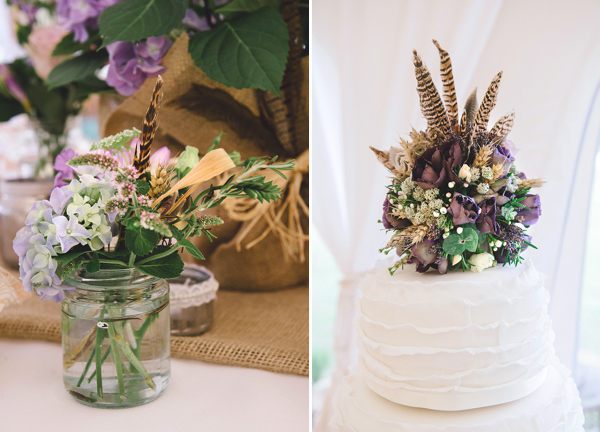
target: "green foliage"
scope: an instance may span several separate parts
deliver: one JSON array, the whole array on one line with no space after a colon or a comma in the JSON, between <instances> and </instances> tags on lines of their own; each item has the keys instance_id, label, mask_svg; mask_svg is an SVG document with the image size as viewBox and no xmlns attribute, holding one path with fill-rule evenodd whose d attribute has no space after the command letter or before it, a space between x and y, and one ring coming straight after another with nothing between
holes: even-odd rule
<instances>
[{"instance_id":1,"label":"green foliage","mask_svg":"<svg viewBox=\"0 0 600 432\"><path fill-rule=\"evenodd\" d=\"M179 158L174 167L177 174L180 179L184 177L199 161L199 151L197 148L190 146L186 146L186 148Z\"/></svg>"},{"instance_id":2,"label":"green foliage","mask_svg":"<svg viewBox=\"0 0 600 432\"><path fill-rule=\"evenodd\" d=\"M99 257L97 253L92 253L92 258L88 263L86 267L87 272L92 273L98 272L100 269L100 264Z\"/></svg>"},{"instance_id":3,"label":"green foliage","mask_svg":"<svg viewBox=\"0 0 600 432\"><path fill-rule=\"evenodd\" d=\"M207 153L217 148L220 144L222 137L226 134L222 131L220 131L219 135L213 139L212 145L211 146L207 151Z\"/></svg>"},{"instance_id":4,"label":"green foliage","mask_svg":"<svg viewBox=\"0 0 600 432\"><path fill-rule=\"evenodd\" d=\"M82 43L74 40L74 33L72 32L63 37L63 38L55 47L52 53L52 56L63 56L75 54L79 51L87 51L91 50L92 46L98 46L102 43L101 38L97 32L91 33L86 41Z\"/></svg>"},{"instance_id":5,"label":"green foliage","mask_svg":"<svg viewBox=\"0 0 600 432\"><path fill-rule=\"evenodd\" d=\"M151 253L156 247L158 245L159 237L156 232L140 227L136 228L132 227L126 229L125 240L125 245L130 251L136 255L141 256Z\"/></svg>"},{"instance_id":6,"label":"green foliage","mask_svg":"<svg viewBox=\"0 0 600 432\"><path fill-rule=\"evenodd\" d=\"M268 202L278 199L280 197L281 191L279 187L275 185L270 181L266 182L264 176L253 176L237 183L236 190L242 191L245 195L257 200L262 203L265 201Z\"/></svg>"},{"instance_id":7,"label":"green foliage","mask_svg":"<svg viewBox=\"0 0 600 432\"><path fill-rule=\"evenodd\" d=\"M462 229L468 229L466 228L472 229L477 233L478 237L478 244L480 245L486 241L487 235L479 231L474 223L468 223L460 226L464 228ZM451 218L449 215L448 218L451 222Z\"/></svg>"},{"instance_id":8,"label":"green foliage","mask_svg":"<svg viewBox=\"0 0 600 432\"><path fill-rule=\"evenodd\" d=\"M178 241L178 245L179 245L185 248L187 252L191 254L194 258L196 258L200 260L204 260L205 258L204 256L198 248L192 243L188 240L186 239L182 239Z\"/></svg>"},{"instance_id":9,"label":"green foliage","mask_svg":"<svg viewBox=\"0 0 600 432\"><path fill-rule=\"evenodd\" d=\"M103 67L108 60L108 53L104 50L87 52L75 57L66 60L57 65L50 73L46 81L47 85L50 90L79 80L91 76L99 69Z\"/></svg>"},{"instance_id":10,"label":"green foliage","mask_svg":"<svg viewBox=\"0 0 600 432\"><path fill-rule=\"evenodd\" d=\"M471 228L463 228L463 230L460 234L456 233L450 234L444 241L442 247L444 252L448 255L460 255L466 251L475 252L479 243L477 231Z\"/></svg>"},{"instance_id":11,"label":"green foliage","mask_svg":"<svg viewBox=\"0 0 600 432\"><path fill-rule=\"evenodd\" d=\"M188 0L128 0L119 2L103 10L99 18L98 23L104 46L117 41L135 42L144 39L168 34L180 24L184 17L188 3Z\"/></svg>"},{"instance_id":12,"label":"green foliage","mask_svg":"<svg viewBox=\"0 0 600 432\"><path fill-rule=\"evenodd\" d=\"M199 32L190 39L189 50L191 56L196 65L206 73L208 77L226 85L237 88L256 88L270 91L279 96L280 92L279 86L283 78L289 50L288 40L289 36L285 22L279 12L271 7L264 7L242 17L225 22L215 29L204 32Z\"/></svg>"},{"instance_id":13,"label":"green foliage","mask_svg":"<svg viewBox=\"0 0 600 432\"><path fill-rule=\"evenodd\" d=\"M152 276L163 279L170 279L178 277L183 270L184 263L178 253L174 252L159 259L153 260L143 263L135 263L134 267L143 273Z\"/></svg>"},{"instance_id":14,"label":"green foliage","mask_svg":"<svg viewBox=\"0 0 600 432\"><path fill-rule=\"evenodd\" d=\"M23 105L17 100L9 96L7 96L0 92L0 122L5 122L9 120L16 115L21 114L25 112Z\"/></svg>"},{"instance_id":15,"label":"green foliage","mask_svg":"<svg viewBox=\"0 0 600 432\"><path fill-rule=\"evenodd\" d=\"M216 12L223 15L227 18L234 18L249 12L253 12L264 7L271 7L278 10L280 5L280 0L234 0L229 3L217 9Z\"/></svg>"},{"instance_id":16,"label":"green foliage","mask_svg":"<svg viewBox=\"0 0 600 432\"><path fill-rule=\"evenodd\" d=\"M150 188L150 184L147 181L140 179L135 182L136 188L136 194L139 195L145 195L149 192Z\"/></svg>"},{"instance_id":17,"label":"green foliage","mask_svg":"<svg viewBox=\"0 0 600 432\"><path fill-rule=\"evenodd\" d=\"M125 130L121 132L111 136L106 137L102 139L97 143L92 144L91 150L110 149L120 150L134 138L140 135L141 132L138 129L134 128L133 129Z\"/></svg>"}]
</instances>

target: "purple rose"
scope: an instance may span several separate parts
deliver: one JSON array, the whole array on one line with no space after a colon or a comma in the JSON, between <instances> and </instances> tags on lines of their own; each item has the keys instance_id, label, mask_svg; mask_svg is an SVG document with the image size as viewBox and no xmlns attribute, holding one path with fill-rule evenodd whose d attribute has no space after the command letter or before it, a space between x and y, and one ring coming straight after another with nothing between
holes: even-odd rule
<instances>
[{"instance_id":1,"label":"purple rose","mask_svg":"<svg viewBox=\"0 0 600 432\"><path fill-rule=\"evenodd\" d=\"M478 230L483 233L486 234L491 232L495 233L499 233L499 226L496 220L496 197L492 197L484 200L481 204L481 211L476 221L476 225Z\"/></svg>"},{"instance_id":2,"label":"purple rose","mask_svg":"<svg viewBox=\"0 0 600 432\"><path fill-rule=\"evenodd\" d=\"M504 177L509 171L511 166L515 159L507 148L502 146L497 146L494 151L491 160L492 165L499 165L503 168L501 177Z\"/></svg>"},{"instance_id":3,"label":"purple rose","mask_svg":"<svg viewBox=\"0 0 600 432\"><path fill-rule=\"evenodd\" d=\"M106 82L117 90L120 94L128 96L132 95L143 84L147 77L159 75L167 69L160 65L165 54L173 43L167 38L162 36L157 38L152 37L142 42L133 43L125 42L115 42L107 47L109 54L109 67Z\"/></svg>"},{"instance_id":4,"label":"purple rose","mask_svg":"<svg viewBox=\"0 0 600 432\"><path fill-rule=\"evenodd\" d=\"M514 193L509 191L506 186L501 186L497 191L496 203L499 207L504 205L514 197Z\"/></svg>"},{"instance_id":5,"label":"purple rose","mask_svg":"<svg viewBox=\"0 0 600 432\"><path fill-rule=\"evenodd\" d=\"M527 194L525 198L521 203L526 207L520 209L517 213L517 218L522 224L526 226L530 226L536 223L541 215L541 203L539 195Z\"/></svg>"},{"instance_id":6,"label":"purple rose","mask_svg":"<svg viewBox=\"0 0 600 432\"><path fill-rule=\"evenodd\" d=\"M456 168L460 168L463 163L462 149L458 140L452 140L445 143L441 145L443 156L444 156L445 166L448 177L449 180L457 182L460 182L461 180L458 175L455 171Z\"/></svg>"},{"instance_id":7,"label":"purple rose","mask_svg":"<svg viewBox=\"0 0 600 432\"><path fill-rule=\"evenodd\" d=\"M75 178L74 177L75 173L72 167L66 163L77 155L73 149L66 149L57 155L54 164L54 169L57 173L54 180L54 188L67 185L66 179L69 181Z\"/></svg>"},{"instance_id":8,"label":"purple rose","mask_svg":"<svg viewBox=\"0 0 600 432\"><path fill-rule=\"evenodd\" d=\"M425 272L431 268L437 269L441 274L445 274L447 271L448 263L448 259L440 256L437 249L435 241L430 239L426 239L412 246L410 256L409 263L416 263L416 271L421 273Z\"/></svg>"},{"instance_id":9,"label":"purple rose","mask_svg":"<svg viewBox=\"0 0 600 432\"><path fill-rule=\"evenodd\" d=\"M410 220L398 218L391 214L390 209L391 204L390 203L389 198L387 194L383 204L383 212L382 221L385 229L397 229L406 227L411 224Z\"/></svg>"},{"instance_id":10,"label":"purple rose","mask_svg":"<svg viewBox=\"0 0 600 432\"><path fill-rule=\"evenodd\" d=\"M415 162L412 172L412 180L424 189L439 188L448 181L458 181L460 180L454 170L462 165L463 161L462 152L458 140L451 140L439 146L427 149Z\"/></svg>"},{"instance_id":11,"label":"purple rose","mask_svg":"<svg viewBox=\"0 0 600 432\"><path fill-rule=\"evenodd\" d=\"M456 226L468 223L474 223L476 220L481 210L472 198L455 192L453 196L453 199L448 209L448 213L453 217L453 224Z\"/></svg>"}]
</instances>

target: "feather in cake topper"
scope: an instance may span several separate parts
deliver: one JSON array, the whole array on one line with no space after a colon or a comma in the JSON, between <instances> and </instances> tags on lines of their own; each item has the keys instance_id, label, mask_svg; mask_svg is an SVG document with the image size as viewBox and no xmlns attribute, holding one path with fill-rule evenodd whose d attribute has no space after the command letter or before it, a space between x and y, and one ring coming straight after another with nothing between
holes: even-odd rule
<instances>
[{"instance_id":1,"label":"feather in cake topper","mask_svg":"<svg viewBox=\"0 0 600 432\"><path fill-rule=\"evenodd\" d=\"M158 126L157 117L162 97L162 87L163 81L160 75L157 78L153 92L150 105L147 110L143 123L142 134L141 141L135 152L134 162L134 166L140 176L145 172L148 167L149 163L151 146Z\"/></svg>"}]
</instances>

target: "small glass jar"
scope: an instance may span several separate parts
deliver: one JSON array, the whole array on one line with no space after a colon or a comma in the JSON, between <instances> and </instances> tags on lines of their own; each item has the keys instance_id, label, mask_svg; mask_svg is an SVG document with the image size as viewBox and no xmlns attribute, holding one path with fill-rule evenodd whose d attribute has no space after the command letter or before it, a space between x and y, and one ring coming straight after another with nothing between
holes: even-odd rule
<instances>
[{"instance_id":1,"label":"small glass jar","mask_svg":"<svg viewBox=\"0 0 600 432\"><path fill-rule=\"evenodd\" d=\"M204 267L187 263L180 277L169 281L171 288L170 294L171 302L171 334L175 336L196 336L205 333L213 326L213 305L219 285L212 273Z\"/></svg>"},{"instance_id":2,"label":"small glass jar","mask_svg":"<svg viewBox=\"0 0 600 432\"><path fill-rule=\"evenodd\" d=\"M133 269L110 269L89 273L84 269L79 269L64 282L76 289L65 293L62 310L63 379L67 391L80 403L94 407L119 408L141 405L156 399L167 387L170 377L170 346L169 285L167 281L145 275Z\"/></svg>"}]
</instances>

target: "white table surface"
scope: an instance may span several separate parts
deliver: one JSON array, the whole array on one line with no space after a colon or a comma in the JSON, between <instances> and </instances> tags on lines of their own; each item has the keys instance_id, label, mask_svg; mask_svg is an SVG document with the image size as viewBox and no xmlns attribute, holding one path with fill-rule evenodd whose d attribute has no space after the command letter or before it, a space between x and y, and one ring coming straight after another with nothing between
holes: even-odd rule
<instances>
[{"instance_id":1,"label":"white table surface","mask_svg":"<svg viewBox=\"0 0 600 432\"><path fill-rule=\"evenodd\" d=\"M309 377L275 373L254 369L218 365L189 360L172 359L171 380L166 392L154 402L137 408L111 410L90 408L75 402L62 387L62 357L60 344L48 342L0 339L0 432L155 432L222 432L304 432L309 430Z\"/></svg>"}]
</instances>

